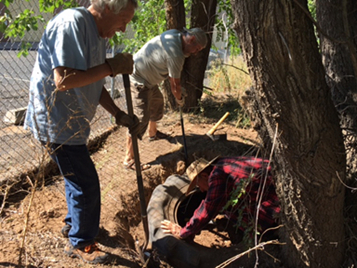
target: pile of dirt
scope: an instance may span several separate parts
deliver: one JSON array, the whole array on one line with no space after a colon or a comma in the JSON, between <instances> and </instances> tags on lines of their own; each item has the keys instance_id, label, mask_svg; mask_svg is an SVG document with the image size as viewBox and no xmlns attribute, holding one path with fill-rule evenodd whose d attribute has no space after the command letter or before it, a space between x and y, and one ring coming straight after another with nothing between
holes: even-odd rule
<instances>
[{"instance_id":1,"label":"pile of dirt","mask_svg":"<svg viewBox=\"0 0 357 268\"><path fill-rule=\"evenodd\" d=\"M80 260L67 257L62 251L68 240L62 237L60 231L63 225L63 220L67 212L64 190L64 185L62 177L57 177L48 185L44 185L35 191L33 195L29 192L25 198L21 198L8 207L4 208L1 223L0 266L16 267L19 262L19 257L21 253L21 263L30 267L91 267ZM140 206L137 185L137 175L135 170L125 169L121 163L124 158L126 130L121 127L103 140L101 147L91 156L96 165L100 179L102 194L101 229L97 239L100 247L112 255L111 267L141 267L139 255L135 250L135 243L142 244L145 238L141 222ZM140 158L142 163L151 163L151 168L142 172L146 203L148 203L152 192L156 186L164 182L166 178L172 174L183 174L186 168L182 132L178 113L166 114L159 126L160 131L171 134L169 139L149 142L146 136L139 143ZM188 158L186 163L190 163L199 157L210 159L218 155L225 156L252 155L256 153L259 140L256 133L250 129L237 129L232 122L224 122L215 134L227 133L227 141L212 141L206 134L217 120L205 121L197 121L190 115L184 115L184 121ZM207 230L202 232L194 241L200 244L210 247L217 248L229 246L229 239L225 234ZM116 156L113 162L112 154Z\"/></svg>"}]
</instances>

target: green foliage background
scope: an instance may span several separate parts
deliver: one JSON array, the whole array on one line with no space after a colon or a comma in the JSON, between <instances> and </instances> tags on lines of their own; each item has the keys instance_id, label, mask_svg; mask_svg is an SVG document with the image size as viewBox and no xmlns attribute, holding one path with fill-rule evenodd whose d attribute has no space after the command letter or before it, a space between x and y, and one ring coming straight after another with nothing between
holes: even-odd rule
<instances>
[{"instance_id":1,"label":"green foliage background","mask_svg":"<svg viewBox=\"0 0 357 268\"><path fill-rule=\"evenodd\" d=\"M165 4L163 0L147 0L138 2L139 6L134 18L130 24L135 34L134 38L129 39L125 33L119 33L110 40L110 45L124 45L126 51L134 53L150 39L166 30ZM38 30L40 20L44 22L45 20L42 14L46 14L44 13L54 14L55 10L62 7L64 9L78 6L77 0L38 0L38 8L41 13L40 15L35 15L33 10L27 9L18 14L11 14L8 8L13 4L15 0L0 0L6 7L4 14L0 18L0 31L4 33L6 38L24 37L25 33L31 30ZM229 0L218 1L218 14L225 14L225 20L219 18L217 14L216 21L217 36L216 41L224 40L226 37L225 33L228 33L228 40L227 44L231 49L231 54L236 55L240 52L238 44L238 40L234 31L230 26L233 22L233 18L231 5ZM26 56L31 44L23 42L22 49L19 54ZM190 14L192 0L185 0L184 4L185 6L186 14ZM187 27L190 28L190 18L187 16ZM30 0L23 0L29 3Z\"/></svg>"}]
</instances>

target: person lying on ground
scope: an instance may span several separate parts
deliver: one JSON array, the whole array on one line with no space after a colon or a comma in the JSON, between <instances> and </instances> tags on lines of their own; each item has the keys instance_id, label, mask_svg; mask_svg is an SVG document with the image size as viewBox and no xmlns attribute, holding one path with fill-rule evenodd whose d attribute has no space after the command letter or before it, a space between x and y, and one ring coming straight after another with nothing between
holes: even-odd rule
<instances>
[{"instance_id":1,"label":"person lying on ground","mask_svg":"<svg viewBox=\"0 0 357 268\"><path fill-rule=\"evenodd\" d=\"M184 63L186 58L197 53L206 47L207 43L207 35L201 28L194 28L189 30L185 28L183 32L175 29L166 31L147 42L138 52L134 54L134 69L133 73L130 77L131 83L131 88L134 112L138 116L140 123L140 130L139 137L142 137L148 128L149 141L160 139L168 138L168 135L157 130L157 122L162 119L164 108L164 99L158 85L167 78L169 78L171 90L175 98L178 105L182 107L184 104L184 99L180 79ZM126 168L131 168L135 167L133 149L131 135L127 135L127 140L125 157L123 163ZM150 168L150 164L142 164L142 170Z\"/></svg>"},{"instance_id":2,"label":"person lying on ground","mask_svg":"<svg viewBox=\"0 0 357 268\"><path fill-rule=\"evenodd\" d=\"M271 173L271 167L269 161L264 159L252 157L242 157L217 157L210 161L203 158L196 160L187 168L186 173L191 182L186 193L187 196L197 187L203 192L207 192L206 196L184 227L178 225L167 220L161 221L161 227L165 233L171 234L177 238L191 240L219 214L224 213L228 220L233 223L240 231L240 240L246 229L254 230L256 215L258 210L258 220L257 231L261 234L266 230L277 226L277 217L280 212L280 208L278 198L276 194ZM237 205L228 202L233 199L238 199Z\"/></svg>"},{"instance_id":3,"label":"person lying on ground","mask_svg":"<svg viewBox=\"0 0 357 268\"><path fill-rule=\"evenodd\" d=\"M126 26L132 19L138 4L136 0L91 0L91 4L88 8L82 7L67 9L55 16L48 24L40 42L38 51L30 82L29 100L25 123L25 128L31 130L36 138L42 143L58 166L64 178L66 198L68 212L65 218L65 225L62 230L62 234L70 239L64 250L67 255L80 258L88 263L104 263L108 261L108 254L98 249L95 240L99 230L101 200L100 199L100 186L97 171L88 151L87 142L90 132L90 123L95 114L98 103L115 117L116 124L126 126L133 135L138 132L138 120L131 117L117 107L104 86L106 76L115 76L120 73L127 74L132 73L133 67L132 55L125 53L120 53L111 58L106 58L106 39L114 36L116 32L125 32Z\"/></svg>"}]
</instances>

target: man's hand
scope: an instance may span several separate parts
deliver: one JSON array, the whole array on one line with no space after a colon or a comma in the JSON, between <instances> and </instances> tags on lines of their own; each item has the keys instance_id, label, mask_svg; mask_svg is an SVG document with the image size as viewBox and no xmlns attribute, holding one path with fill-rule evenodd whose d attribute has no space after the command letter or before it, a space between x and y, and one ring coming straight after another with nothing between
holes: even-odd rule
<instances>
[{"instance_id":1,"label":"man's hand","mask_svg":"<svg viewBox=\"0 0 357 268\"><path fill-rule=\"evenodd\" d=\"M164 233L171 234L175 237L179 239L181 239L180 232L182 228L178 225L167 220L163 220L162 222L161 220L161 228L162 228Z\"/></svg>"},{"instance_id":2,"label":"man's hand","mask_svg":"<svg viewBox=\"0 0 357 268\"><path fill-rule=\"evenodd\" d=\"M133 67L134 63L132 55L128 53L118 53L112 58L108 58L105 60L106 62L110 67L112 71L112 75L110 75L114 77L118 74L131 74L133 71Z\"/></svg>"},{"instance_id":3,"label":"man's hand","mask_svg":"<svg viewBox=\"0 0 357 268\"><path fill-rule=\"evenodd\" d=\"M132 118L124 112L122 111L120 111L115 114L116 125L121 125L129 128L129 133L132 135L136 135L141 141L140 129L140 123L138 118L134 115L134 118Z\"/></svg>"}]
</instances>

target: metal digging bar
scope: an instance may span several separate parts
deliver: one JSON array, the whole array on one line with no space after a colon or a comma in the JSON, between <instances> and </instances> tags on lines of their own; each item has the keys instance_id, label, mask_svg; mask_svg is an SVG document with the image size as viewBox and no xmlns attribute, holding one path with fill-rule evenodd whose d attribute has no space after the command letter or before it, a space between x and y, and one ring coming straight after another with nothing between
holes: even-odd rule
<instances>
[{"instance_id":1,"label":"metal digging bar","mask_svg":"<svg viewBox=\"0 0 357 268\"><path fill-rule=\"evenodd\" d=\"M182 107L178 108L180 109L180 117L182 132L184 147L185 158L185 162L186 168L188 163L188 159L187 146L186 141L184 128L184 124L182 112Z\"/></svg>"},{"instance_id":2,"label":"metal digging bar","mask_svg":"<svg viewBox=\"0 0 357 268\"><path fill-rule=\"evenodd\" d=\"M149 233L147 217L146 205L144 191L141 171L141 167L138 148L137 135L132 135L132 142L134 154L135 166L138 187L139 193L141 212L141 216L145 234L145 241L139 253L141 254L142 261L144 261L144 252L148 244L148 239ZM125 91L127 104L128 114L130 117L134 118L133 108L131 95L129 75L127 74L123 74L123 80Z\"/></svg>"}]
</instances>

